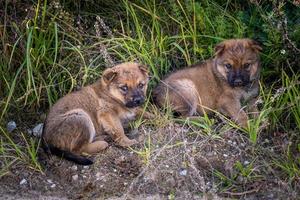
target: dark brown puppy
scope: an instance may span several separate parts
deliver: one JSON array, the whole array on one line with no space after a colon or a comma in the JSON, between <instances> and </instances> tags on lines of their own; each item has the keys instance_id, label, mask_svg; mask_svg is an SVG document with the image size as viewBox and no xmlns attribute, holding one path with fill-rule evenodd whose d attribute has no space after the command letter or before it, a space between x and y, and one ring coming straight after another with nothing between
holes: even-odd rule
<instances>
[{"instance_id":1,"label":"dark brown puppy","mask_svg":"<svg viewBox=\"0 0 300 200\"><path fill-rule=\"evenodd\" d=\"M136 143L138 141L129 139L124 133L123 126L127 124L129 121L134 120L136 116L142 114L143 109L139 107L144 103L148 80L148 72L145 66L134 63L124 63L105 70L101 79L89 86L84 87L79 91L71 93L62 98L51 108L46 120L42 136L46 149L52 153L80 164L92 164L92 161L79 155L85 153L94 154L106 148L109 144L100 138L105 133L109 134L120 146L127 147Z\"/></svg>"},{"instance_id":2,"label":"dark brown puppy","mask_svg":"<svg viewBox=\"0 0 300 200\"><path fill-rule=\"evenodd\" d=\"M218 44L215 48L215 57L200 64L175 72L162 81L154 91L154 98L158 105L162 106L168 103L174 111L184 116L192 116L196 114L210 113L213 110L220 112L232 118L241 126L246 127L248 118L242 107L243 102L249 104L249 111L257 114L257 109L254 103L259 93L259 86L260 68L259 53L262 49L255 41L248 39L231 39Z\"/></svg>"}]
</instances>

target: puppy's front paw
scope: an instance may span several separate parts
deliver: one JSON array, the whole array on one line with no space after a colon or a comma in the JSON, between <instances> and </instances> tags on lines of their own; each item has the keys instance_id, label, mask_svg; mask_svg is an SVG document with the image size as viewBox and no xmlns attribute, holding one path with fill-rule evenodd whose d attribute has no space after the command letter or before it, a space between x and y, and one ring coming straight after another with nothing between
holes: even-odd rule
<instances>
[{"instance_id":1,"label":"puppy's front paw","mask_svg":"<svg viewBox=\"0 0 300 200\"><path fill-rule=\"evenodd\" d=\"M119 142L118 144L123 147L128 147L138 143L135 139L129 140L131 139L126 138L122 138Z\"/></svg>"}]
</instances>

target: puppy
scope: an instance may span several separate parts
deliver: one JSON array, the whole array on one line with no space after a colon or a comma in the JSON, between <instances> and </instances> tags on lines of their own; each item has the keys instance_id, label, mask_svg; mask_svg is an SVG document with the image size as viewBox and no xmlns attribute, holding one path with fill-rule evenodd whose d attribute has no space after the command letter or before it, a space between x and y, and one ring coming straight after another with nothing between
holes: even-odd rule
<instances>
[{"instance_id":1,"label":"puppy","mask_svg":"<svg viewBox=\"0 0 300 200\"><path fill-rule=\"evenodd\" d=\"M143 110L140 106L144 103L148 80L148 71L145 66L135 63L124 63L105 70L101 79L91 85L87 86L76 92L71 93L58 100L50 110L46 119L42 137L45 149L53 154L63 157L78 164L87 165L94 163L87 158L79 155L83 153L93 154L101 151L108 147L108 143L100 138L104 133L109 134L116 143L123 147L128 147L138 142L133 139L129 139L124 133L123 126L127 124L137 116L142 114ZM147 117L147 113L143 116Z\"/></svg>"},{"instance_id":2,"label":"puppy","mask_svg":"<svg viewBox=\"0 0 300 200\"><path fill-rule=\"evenodd\" d=\"M222 42L215 47L215 57L202 63L193 66L176 72L166 78L155 88L153 93L154 99L159 106L163 106L166 102L170 105L172 110L183 116L192 116L196 114L210 113L214 110L222 113L230 117L234 120L241 126L245 128L247 127L248 116L242 108L242 104L248 104L249 111L257 115L258 111L255 102L256 98L259 94L259 86L260 68L259 53L262 49L255 41L248 39L230 39Z\"/></svg>"}]
</instances>

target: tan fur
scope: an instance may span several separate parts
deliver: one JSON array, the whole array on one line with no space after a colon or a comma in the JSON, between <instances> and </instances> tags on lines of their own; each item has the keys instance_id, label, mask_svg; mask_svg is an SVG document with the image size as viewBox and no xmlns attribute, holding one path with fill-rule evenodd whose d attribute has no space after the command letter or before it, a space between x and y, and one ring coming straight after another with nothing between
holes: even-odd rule
<instances>
[{"instance_id":1,"label":"tan fur","mask_svg":"<svg viewBox=\"0 0 300 200\"><path fill-rule=\"evenodd\" d=\"M141 114L141 108L137 106L127 108L125 104L133 100L133 95L139 91L138 96L145 96L147 88L148 76L147 69L143 66L136 63L123 63L112 68L105 70L102 78L92 85L87 86L76 92L71 93L58 100L58 101L50 110L45 123L45 128L43 132L43 139L46 144L50 144L62 150L68 151L76 154L80 154L84 152L89 153L96 153L106 148L109 145L100 136L104 134L109 134L120 146L127 147L136 143L136 140L128 138L124 133L123 126L135 119L136 116ZM119 88L124 85L128 86L128 90L126 94ZM139 85L141 82L143 86Z\"/></svg>"},{"instance_id":2,"label":"tan fur","mask_svg":"<svg viewBox=\"0 0 300 200\"><path fill-rule=\"evenodd\" d=\"M188 68L176 72L170 75L166 78L154 89L153 96L158 105L163 106L169 104L173 110L184 116L191 116L197 114L210 113L214 110L222 113L237 121L241 126L246 127L248 118L246 113L242 108L242 103L250 103L249 110L253 112L257 112L257 108L254 104L255 100L259 92L259 77L260 67L258 54L261 49L255 42L249 39L234 39L225 41L217 45L215 49L216 55L214 58ZM243 77L249 77L249 81L243 81L248 85L238 86L233 86L229 84L229 74L239 74L243 73ZM229 64L233 67L229 69L224 66ZM245 67L250 63L249 68Z\"/></svg>"}]
</instances>

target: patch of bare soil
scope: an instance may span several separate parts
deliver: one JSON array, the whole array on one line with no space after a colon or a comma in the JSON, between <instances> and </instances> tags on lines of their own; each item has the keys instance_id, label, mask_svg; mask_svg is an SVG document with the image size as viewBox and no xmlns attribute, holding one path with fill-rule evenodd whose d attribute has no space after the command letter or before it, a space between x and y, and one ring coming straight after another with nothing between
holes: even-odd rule
<instances>
[{"instance_id":1,"label":"patch of bare soil","mask_svg":"<svg viewBox=\"0 0 300 200\"><path fill-rule=\"evenodd\" d=\"M206 135L200 130L191 126L170 123L162 128L154 128L150 125L142 125L138 131L131 131L129 137L140 139L140 144L130 149L121 148L113 144L107 149L93 158L95 164L91 166L80 166L53 156L49 158L41 151L40 158L44 170L44 174L19 166L12 167L10 173L0 179L0 198L11 199L117 199L227 199L296 199L299 194L299 188L293 188L272 175L266 177L262 163L264 158L253 151L253 147L248 141L246 136L234 130L228 131L219 130L218 134Z\"/></svg>"}]
</instances>

